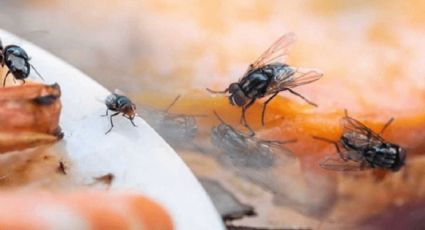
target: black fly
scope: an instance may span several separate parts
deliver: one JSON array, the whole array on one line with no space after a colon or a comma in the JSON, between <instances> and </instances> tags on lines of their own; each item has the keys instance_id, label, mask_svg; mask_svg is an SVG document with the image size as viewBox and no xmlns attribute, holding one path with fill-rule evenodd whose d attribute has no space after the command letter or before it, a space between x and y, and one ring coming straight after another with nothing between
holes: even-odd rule
<instances>
[{"instance_id":1,"label":"black fly","mask_svg":"<svg viewBox=\"0 0 425 230\"><path fill-rule=\"evenodd\" d=\"M325 169L340 171L355 171L373 168L379 168L397 172L404 164L406 156L406 151L398 145L386 141L380 136L392 122L393 118L390 119L384 126L379 133L376 133L354 118L348 116L347 111L345 111L345 115L342 119L343 132L339 142L320 137L313 137L316 139L322 140L334 144L338 153L338 155L329 156L320 162L320 166ZM341 150L341 145L344 150Z\"/></svg>"},{"instance_id":2,"label":"black fly","mask_svg":"<svg viewBox=\"0 0 425 230\"><path fill-rule=\"evenodd\" d=\"M208 89L207 90L213 93L229 93L229 99L231 104L242 108L241 122L248 128L245 116L246 110L258 99L268 96L270 96L263 105L261 121L264 126L264 121L265 111L268 103L282 91L288 91L314 106L318 106L292 89L296 87L314 82L321 78L323 74L317 70L292 67L284 63L278 62L277 59L286 57L290 46L295 40L295 35L291 33L282 36L274 43L253 63L249 67L245 74L238 82L230 84L228 88L223 91L215 91Z\"/></svg>"},{"instance_id":3,"label":"black fly","mask_svg":"<svg viewBox=\"0 0 425 230\"><path fill-rule=\"evenodd\" d=\"M115 90L115 92L106 97L105 101L105 105L107 106L106 114L102 116L108 116L109 109L110 110L116 113L114 113L109 116L110 118L110 122L111 126L109 130L105 133L105 135L109 133L112 129L114 127L112 119L113 117L122 113L123 116L129 119L132 124L136 127L136 125L133 120L137 114L136 113L136 107L134 103L127 97L122 94L119 90Z\"/></svg>"},{"instance_id":4,"label":"black fly","mask_svg":"<svg viewBox=\"0 0 425 230\"><path fill-rule=\"evenodd\" d=\"M8 75L11 74L13 75L15 79L22 80L25 84L25 79L29 76L31 67L39 77L43 80L43 78L29 61L30 61L30 58L24 49L16 45L7 45L4 48L0 39L0 64L3 68L5 64L8 68L8 71L4 78L3 82L3 86L5 86Z\"/></svg>"},{"instance_id":5,"label":"black fly","mask_svg":"<svg viewBox=\"0 0 425 230\"><path fill-rule=\"evenodd\" d=\"M273 151L276 148L284 149L282 145L295 142L298 140L276 141L278 140L262 140L255 137L255 133L251 132L249 135L245 135L228 124L224 122L218 114L214 110L214 113L221 123L212 129L211 140L214 145L226 152L236 166L257 167L255 168L271 166L274 164L275 158ZM287 150L288 154L289 150Z\"/></svg>"}]
</instances>

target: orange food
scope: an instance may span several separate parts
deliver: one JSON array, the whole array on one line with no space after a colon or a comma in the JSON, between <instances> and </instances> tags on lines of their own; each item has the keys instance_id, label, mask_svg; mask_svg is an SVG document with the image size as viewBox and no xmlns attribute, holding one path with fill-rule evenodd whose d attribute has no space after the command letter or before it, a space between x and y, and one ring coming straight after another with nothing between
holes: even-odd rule
<instances>
[{"instance_id":1,"label":"orange food","mask_svg":"<svg viewBox=\"0 0 425 230\"><path fill-rule=\"evenodd\" d=\"M57 84L51 85L36 84L26 83L26 85L0 88L0 118L1 122L0 131L0 152L5 152L15 150L20 150L48 143L54 142L61 138L61 131L59 125L59 120L61 108L61 103L59 99L61 95L60 87Z\"/></svg>"},{"instance_id":2,"label":"orange food","mask_svg":"<svg viewBox=\"0 0 425 230\"><path fill-rule=\"evenodd\" d=\"M126 193L113 193L97 191L82 191L73 193L57 194L39 191L33 191L28 193L4 192L0 193L0 201L3 207L0 211L0 229L60 229L64 228L75 229L143 229L168 230L173 229L172 220L163 208L148 198L139 195Z\"/></svg>"},{"instance_id":3,"label":"orange food","mask_svg":"<svg viewBox=\"0 0 425 230\"><path fill-rule=\"evenodd\" d=\"M334 148L327 148L328 144L312 139L312 135L338 140L341 134L340 118L344 116L344 109L348 109L349 115L363 122L373 130L378 131L393 116L395 120L382 136L389 141L399 144L408 149L409 155L425 154L425 112L421 111L422 106L414 110L403 110L402 105L384 110L379 103L382 100L387 100L387 98L377 99L374 105L363 107L355 103L353 107L347 102L346 106L342 106L346 97L343 93L338 97L329 98L322 103L318 100L312 100L319 104L319 108L313 107L283 92L281 97L276 97L269 105L266 111L265 126L261 127L261 112L263 100L259 100L247 111L247 120L261 138L284 140L297 138L298 142L290 146L296 155L301 156L323 155L335 152ZM205 92L199 92L185 95L173 111L189 114L211 114L214 109L222 116L224 120L236 126L240 126L239 122L241 109L231 105L225 95L211 95ZM208 126L219 123L212 114L206 118L198 119L204 128L203 134L208 135ZM320 95L321 91L328 91L328 88L321 90L319 86L313 84L305 87L312 88L316 95ZM161 103L165 106L170 99L162 99ZM334 104L342 104L335 108L328 100L332 100ZM422 104L425 106L425 98ZM144 95L145 101L148 96Z\"/></svg>"}]
</instances>

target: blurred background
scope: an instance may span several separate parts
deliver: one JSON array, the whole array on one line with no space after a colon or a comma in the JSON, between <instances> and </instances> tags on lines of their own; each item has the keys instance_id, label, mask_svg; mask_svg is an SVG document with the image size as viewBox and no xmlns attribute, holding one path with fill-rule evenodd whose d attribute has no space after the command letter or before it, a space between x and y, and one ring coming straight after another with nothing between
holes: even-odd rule
<instances>
[{"instance_id":1,"label":"blurred background","mask_svg":"<svg viewBox=\"0 0 425 230\"><path fill-rule=\"evenodd\" d=\"M239 79L249 65L271 44L281 35L290 32L296 33L298 39L288 58L288 62L299 66L320 68L326 76L312 86L301 87L298 91L319 104L318 113L328 113L348 107L353 114L373 110L384 119L418 113L423 110L425 103L425 85L423 64L425 60L425 13L425 2L417 0L407 1L370 1L364 0L342 1L314 0L285 1L273 0L233 0L229 1L199 0L178 1L174 0L70 0L0 0L0 27L29 40L58 56L89 75L110 90L117 88L125 92L140 105L148 105L163 109L176 95L181 95L186 112L194 97L209 97L204 88L224 89L230 83ZM280 192L293 194L303 192L301 197L289 198L283 203L273 196L277 193L271 182L266 185L257 182L261 179L280 176L271 172L250 180L243 180L224 166L219 166L209 157L183 150L179 152L198 176L220 182L220 186L238 199L256 208L257 216L237 222L246 225L261 227L292 227L315 228L325 222L341 224L348 214L336 213L329 219L337 188L325 179L318 187L296 184L297 190ZM413 183L418 183L423 192L424 178L419 176ZM366 214L354 219L358 222L367 222ZM232 109L235 114L226 116L236 120L240 113ZM316 194L319 188L333 191ZM418 192L417 196L423 199L423 193Z\"/></svg>"}]
</instances>

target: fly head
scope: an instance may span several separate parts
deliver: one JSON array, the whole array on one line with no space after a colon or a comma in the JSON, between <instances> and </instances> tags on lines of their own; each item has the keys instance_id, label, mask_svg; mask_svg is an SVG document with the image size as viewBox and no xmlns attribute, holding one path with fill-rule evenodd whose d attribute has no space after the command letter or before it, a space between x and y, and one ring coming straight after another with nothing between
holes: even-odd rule
<instances>
[{"instance_id":1,"label":"fly head","mask_svg":"<svg viewBox=\"0 0 425 230\"><path fill-rule=\"evenodd\" d=\"M398 171L405 163L406 157L406 150L400 146L394 145L394 148L397 148L397 157L395 163L392 167L393 172L394 171Z\"/></svg>"},{"instance_id":2,"label":"fly head","mask_svg":"<svg viewBox=\"0 0 425 230\"><path fill-rule=\"evenodd\" d=\"M131 103L129 103L121 107L122 108L122 112L128 116L130 120L133 120L136 115L136 108L135 104Z\"/></svg>"},{"instance_id":3,"label":"fly head","mask_svg":"<svg viewBox=\"0 0 425 230\"><path fill-rule=\"evenodd\" d=\"M246 104L247 98L241 88L238 83L232 83L229 87L229 93L231 94L229 98L231 104L234 105L241 107L242 106Z\"/></svg>"}]
</instances>

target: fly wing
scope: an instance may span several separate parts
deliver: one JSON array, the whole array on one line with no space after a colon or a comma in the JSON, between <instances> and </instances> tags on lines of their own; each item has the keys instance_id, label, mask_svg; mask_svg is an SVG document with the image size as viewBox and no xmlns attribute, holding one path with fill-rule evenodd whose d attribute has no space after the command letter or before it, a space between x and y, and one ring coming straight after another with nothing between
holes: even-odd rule
<instances>
[{"instance_id":1,"label":"fly wing","mask_svg":"<svg viewBox=\"0 0 425 230\"><path fill-rule=\"evenodd\" d=\"M121 96L126 96L126 95L122 90L118 89L114 89L114 93Z\"/></svg>"},{"instance_id":2,"label":"fly wing","mask_svg":"<svg viewBox=\"0 0 425 230\"><path fill-rule=\"evenodd\" d=\"M353 137L357 137L358 141L365 141L370 142L368 141L375 142L381 142L385 141L380 137L380 135L376 133L359 121L351 117L346 114L341 120L341 121L343 128L343 132L345 133L349 132L357 134L358 135L353 135Z\"/></svg>"},{"instance_id":3,"label":"fly wing","mask_svg":"<svg viewBox=\"0 0 425 230\"><path fill-rule=\"evenodd\" d=\"M340 155L335 154L337 155L331 155L324 158L319 164L322 168L329 170L340 171L359 171L367 169L367 168L362 165L363 161L354 161L341 159ZM348 153L343 153L349 155L352 153L346 152Z\"/></svg>"},{"instance_id":4,"label":"fly wing","mask_svg":"<svg viewBox=\"0 0 425 230\"><path fill-rule=\"evenodd\" d=\"M279 59L280 58L284 59L287 55L290 47L295 41L296 37L294 33L289 33L282 36L269 47L255 62L251 64L249 70L259 68L271 63Z\"/></svg>"},{"instance_id":5,"label":"fly wing","mask_svg":"<svg viewBox=\"0 0 425 230\"><path fill-rule=\"evenodd\" d=\"M108 106L113 107L115 108L116 106L116 100L117 98L116 94L111 94L109 95L105 98L103 102Z\"/></svg>"},{"instance_id":6,"label":"fly wing","mask_svg":"<svg viewBox=\"0 0 425 230\"><path fill-rule=\"evenodd\" d=\"M282 71L277 75L275 76L268 89L266 94L273 94L284 90L290 88L295 88L295 87L311 83L316 81L320 79L323 75L321 71L317 69L306 68L302 68L286 67L288 71Z\"/></svg>"}]
</instances>

